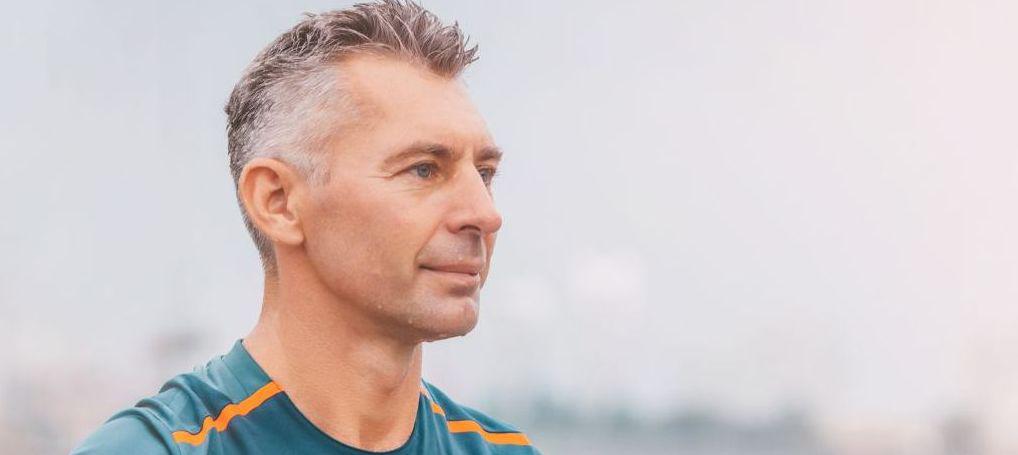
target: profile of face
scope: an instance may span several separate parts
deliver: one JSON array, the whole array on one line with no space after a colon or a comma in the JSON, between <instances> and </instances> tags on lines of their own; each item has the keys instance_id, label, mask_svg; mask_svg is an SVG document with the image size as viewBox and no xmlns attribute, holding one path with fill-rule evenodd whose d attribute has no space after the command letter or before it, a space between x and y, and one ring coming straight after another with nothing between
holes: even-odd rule
<instances>
[{"instance_id":1,"label":"profile of face","mask_svg":"<svg viewBox=\"0 0 1018 455\"><path fill-rule=\"evenodd\" d=\"M326 183L309 187L300 213L306 259L321 281L344 307L342 311L355 311L373 325L407 340L426 341L467 334L476 325L479 312L479 293L487 277L501 218L494 204L490 182L501 159L483 120L470 100L462 82L437 75L422 67L390 57L357 56L340 63L345 87L358 111L352 124L349 118L324 152L330 177Z\"/></svg>"}]
</instances>

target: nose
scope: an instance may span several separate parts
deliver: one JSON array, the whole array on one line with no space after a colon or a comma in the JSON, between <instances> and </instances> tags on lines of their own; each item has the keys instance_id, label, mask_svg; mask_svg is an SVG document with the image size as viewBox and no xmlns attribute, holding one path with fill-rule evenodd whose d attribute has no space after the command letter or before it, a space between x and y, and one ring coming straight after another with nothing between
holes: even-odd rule
<instances>
[{"instance_id":1,"label":"nose","mask_svg":"<svg viewBox=\"0 0 1018 455\"><path fill-rule=\"evenodd\" d=\"M454 234L466 230L477 230L482 236L499 231L502 224L502 217L495 206L493 197L488 186L484 184L484 179L472 166L459 174L464 176L456 186L451 197L454 207L453 214L449 220L449 228Z\"/></svg>"}]
</instances>

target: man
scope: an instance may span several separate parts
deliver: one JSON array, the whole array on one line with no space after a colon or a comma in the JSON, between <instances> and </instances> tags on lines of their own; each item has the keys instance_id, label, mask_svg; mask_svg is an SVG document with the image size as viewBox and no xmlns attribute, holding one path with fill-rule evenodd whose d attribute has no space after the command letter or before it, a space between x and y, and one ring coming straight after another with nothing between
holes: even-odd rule
<instances>
[{"instance_id":1,"label":"man","mask_svg":"<svg viewBox=\"0 0 1018 455\"><path fill-rule=\"evenodd\" d=\"M477 57L457 26L446 26L420 6L400 0L385 0L308 17L264 49L242 76L226 106L230 163L244 220L258 248L265 271L264 303L257 326L228 352L193 372L172 378L157 394L115 415L74 452L84 454L191 454L256 453L537 454L524 433L457 402L421 378L421 343L467 334L477 323L480 289L485 282L501 217L493 203L491 186L501 155L457 75Z\"/></svg>"}]
</instances>

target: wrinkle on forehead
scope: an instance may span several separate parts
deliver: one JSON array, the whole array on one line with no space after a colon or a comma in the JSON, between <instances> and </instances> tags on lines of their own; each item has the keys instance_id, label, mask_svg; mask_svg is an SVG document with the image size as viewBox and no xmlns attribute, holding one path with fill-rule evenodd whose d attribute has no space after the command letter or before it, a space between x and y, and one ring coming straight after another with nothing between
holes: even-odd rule
<instances>
[{"instance_id":1,"label":"wrinkle on forehead","mask_svg":"<svg viewBox=\"0 0 1018 455\"><path fill-rule=\"evenodd\" d=\"M493 146L493 140L482 117L470 99L464 83L460 80L439 75L422 65L393 56L355 55L337 63L336 72L343 94L345 109L357 114L335 125L334 131L342 130L344 134L335 134L329 144L330 150L353 151L355 155L371 156L375 159L416 142L440 143L451 149L468 150Z\"/></svg>"},{"instance_id":2,"label":"wrinkle on forehead","mask_svg":"<svg viewBox=\"0 0 1018 455\"><path fill-rule=\"evenodd\" d=\"M424 66L397 56L382 56L367 54L349 57L340 63L342 83L352 100L365 115L372 118L389 117L400 114L407 108L425 108L442 104L452 104L462 107L472 107L465 85L457 78L450 78L437 74Z\"/></svg>"}]
</instances>

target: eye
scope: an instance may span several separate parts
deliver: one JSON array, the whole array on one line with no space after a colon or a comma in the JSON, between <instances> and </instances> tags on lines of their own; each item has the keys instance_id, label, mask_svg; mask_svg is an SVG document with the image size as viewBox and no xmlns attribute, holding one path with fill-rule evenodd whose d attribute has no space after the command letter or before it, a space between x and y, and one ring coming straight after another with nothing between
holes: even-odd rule
<instances>
[{"instance_id":1,"label":"eye","mask_svg":"<svg viewBox=\"0 0 1018 455\"><path fill-rule=\"evenodd\" d=\"M437 170L437 165L434 163L426 162L416 164L407 170L412 172L416 176L422 179L430 179Z\"/></svg>"},{"instance_id":2,"label":"eye","mask_svg":"<svg viewBox=\"0 0 1018 455\"><path fill-rule=\"evenodd\" d=\"M491 185L492 182L495 176L499 175L499 174L496 168L486 167L478 169L478 171L486 185Z\"/></svg>"}]
</instances>

